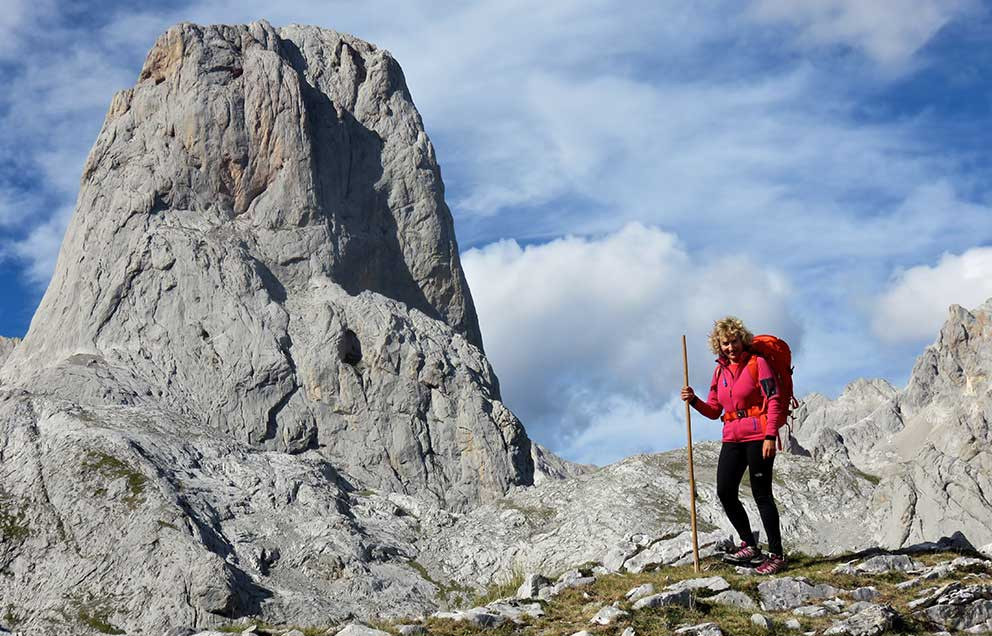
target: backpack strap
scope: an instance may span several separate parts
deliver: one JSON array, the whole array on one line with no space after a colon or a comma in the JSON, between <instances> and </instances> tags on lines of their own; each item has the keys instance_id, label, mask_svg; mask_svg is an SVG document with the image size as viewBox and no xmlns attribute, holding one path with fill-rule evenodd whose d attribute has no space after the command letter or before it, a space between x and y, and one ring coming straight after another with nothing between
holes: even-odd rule
<instances>
[{"instance_id":1,"label":"backpack strap","mask_svg":"<svg viewBox=\"0 0 992 636\"><path fill-rule=\"evenodd\" d=\"M749 359L747 363L747 367L751 376L755 386L760 388L759 379L759 373L757 359L758 361L758 354L752 354Z\"/></svg>"},{"instance_id":2,"label":"backpack strap","mask_svg":"<svg viewBox=\"0 0 992 636\"><path fill-rule=\"evenodd\" d=\"M759 375L757 360L758 355L752 355L747 364L748 369L756 387L760 390ZM767 396L765 396L761 407L762 423L764 423L767 411ZM776 438L778 451L782 451L784 447L781 437L776 430ZM785 425L789 427L789 433L791 437L791 425L787 421ZM791 402L796 402L795 397L793 397Z\"/></svg>"}]
</instances>

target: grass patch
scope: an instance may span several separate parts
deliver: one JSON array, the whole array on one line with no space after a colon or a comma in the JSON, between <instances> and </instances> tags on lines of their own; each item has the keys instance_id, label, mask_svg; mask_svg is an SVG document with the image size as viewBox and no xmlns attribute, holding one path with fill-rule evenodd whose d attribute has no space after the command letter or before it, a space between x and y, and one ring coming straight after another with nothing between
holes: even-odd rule
<instances>
[{"instance_id":1,"label":"grass patch","mask_svg":"<svg viewBox=\"0 0 992 636\"><path fill-rule=\"evenodd\" d=\"M522 570L515 569L510 579L489 589L484 593L475 597L469 604L474 607L484 605L499 599L515 596L516 592L523 583L525 576Z\"/></svg>"},{"instance_id":2,"label":"grass patch","mask_svg":"<svg viewBox=\"0 0 992 636\"><path fill-rule=\"evenodd\" d=\"M124 478L126 481L128 493L124 501L131 510L144 503L144 492L148 479L142 474L124 462L117 458L99 451L90 451L82 465L84 471L98 474L109 480ZM93 493L99 496L106 495L106 488L98 487Z\"/></svg>"},{"instance_id":3,"label":"grass patch","mask_svg":"<svg viewBox=\"0 0 992 636\"><path fill-rule=\"evenodd\" d=\"M852 467L852 472L876 486L880 483L881 479L879 476L873 475Z\"/></svg>"},{"instance_id":4,"label":"grass patch","mask_svg":"<svg viewBox=\"0 0 992 636\"><path fill-rule=\"evenodd\" d=\"M109 610L101 607L90 608L84 607L79 607L77 614L78 622L92 629L105 634L111 634L118 635L127 633L109 622Z\"/></svg>"},{"instance_id":5,"label":"grass patch","mask_svg":"<svg viewBox=\"0 0 992 636\"><path fill-rule=\"evenodd\" d=\"M31 531L27 521L25 505L3 491L0 491L0 538L5 542L20 544L30 535Z\"/></svg>"},{"instance_id":6,"label":"grass patch","mask_svg":"<svg viewBox=\"0 0 992 636\"><path fill-rule=\"evenodd\" d=\"M438 597L443 600L446 604L452 604L465 601L471 597L473 590L469 588L456 583L447 584L433 579L425 567L413 558L405 564L417 572L419 576L429 583L435 586L438 590Z\"/></svg>"},{"instance_id":7,"label":"grass patch","mask_svg":"<svg viewBox=\"0 0 992 636\"><path fill-rule=\"evenodd\" d=\"M15 612L11 606L8 606L4 611L2 618L4 625L15 628L23 622L24 618Z\"/></svg>"}]
</instances>

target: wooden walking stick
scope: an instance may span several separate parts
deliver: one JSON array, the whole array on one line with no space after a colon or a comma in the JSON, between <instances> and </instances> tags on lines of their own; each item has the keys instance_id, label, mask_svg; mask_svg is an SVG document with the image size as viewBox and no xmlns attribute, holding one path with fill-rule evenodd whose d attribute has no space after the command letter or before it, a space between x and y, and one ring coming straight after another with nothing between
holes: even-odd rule
<instances>
[{"instance_id":1,"label":"wooden walking stick","mask_svg":"<svg viewBox=\"0 0 992 636\"><path fill-rule=\"evenodd\" d=\"M688 444L687 448L688 454L688 468L690 487L690 513L694 571L700 573L696 517L695 490L692 445L692 439L690 409L690 404L686 400L685 405ZM682 335L682 340L685 386L689 386L689 380L687 354L686 336Z\"/></svg>"}]
</instances>

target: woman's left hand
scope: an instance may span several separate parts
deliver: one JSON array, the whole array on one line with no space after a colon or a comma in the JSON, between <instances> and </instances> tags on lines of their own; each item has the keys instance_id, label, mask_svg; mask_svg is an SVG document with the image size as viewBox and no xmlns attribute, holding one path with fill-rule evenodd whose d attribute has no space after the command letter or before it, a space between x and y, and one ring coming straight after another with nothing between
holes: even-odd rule
<instances>
[{"instance_id":1,"label":"woman's left hand","mask_svg":"<svg viewBox=\"0 0 992 636\"><path fill-rule=\"evenodd\" d=\"M776 453L776 444L774 440L765 440L763 444L762 451L762 457L765 459L769 459L774 457Z\"/></svg>"}]
</instances>

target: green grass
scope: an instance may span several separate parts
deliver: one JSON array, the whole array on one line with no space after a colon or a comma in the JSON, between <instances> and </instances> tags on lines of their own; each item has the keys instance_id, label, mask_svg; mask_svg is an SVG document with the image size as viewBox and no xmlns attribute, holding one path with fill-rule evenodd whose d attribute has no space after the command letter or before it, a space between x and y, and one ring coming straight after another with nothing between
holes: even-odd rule
<instances>
[{"instance_id":1,"label":"green grass","mask_svg":"<svg viewBox=\"0 0 992 636\"><path fill-rule=\"evenodd\" d=\"M424 580L433 585L438 589L438 598L446 603L451 604L463 602L472 597L473 589L454 583L448 584L438 581L431 577L425 566L414 559L410 559L406 564L420 575Z\"/></svg>"},{"instance_id":2,"label":"green grass","mask_svg":"<svg viewBox=\"0 0 992 636\"><path fill-rule=\"evenodd\" d=\"M108 613L99 613L95 611L92 613L84 609L79 609L77 616L80 623L102 633L119 635L127 633L108 622Z\"/></svg>"},{"instance_id":3,"label":"green grass","mask_svg":"<svg viewBox=\"0 0 992 636\"><path fill-rule=\"evenodd\" d=\"M881 479L879 476L873 475L862 471L856 468L852 468L852 472L876 486L880 483Z\"/></svg>"},{"instance_id":4,"label":"green grass","mask_svg":"<svg viewBox=\"0 0 992 636\"><path fill-rule=\"evenodd\" d=\"M0 538L2 542L21 543L30 535L31 531L26 519L25 506L20 502L15 503L15 499L0 490Z\"/></svg>"},{"instance_id":5,"label":"green grass","mask_svg":"<svg viewBox=\"0 0 992 636\"><path fill-rule=\"evenodd\" d=\"M147 478L141 473L119 459L100 451L90 451L82 465L84 471L98 474L108 480L123 478L126 480L128 493L124 501L131 510L144 503L144 493L147 482ZM94 491L95 495L103 497L106 493L106 488L99 486Z\"/></svg>"},{"instance_id":6,"label":"green grass","mask_svg":"<svg viewBox=\"0 0 992 636\"><path fill-rule=\"evenodd\" d=\"M512 575L506 582L499 584L489 589L484 593L474 597L469 604L474 607L484 605L499 599L515 596L517 590L523 584L525 576L523 571L519 569L515 569Z\"/></svg>"}]
</instances>

